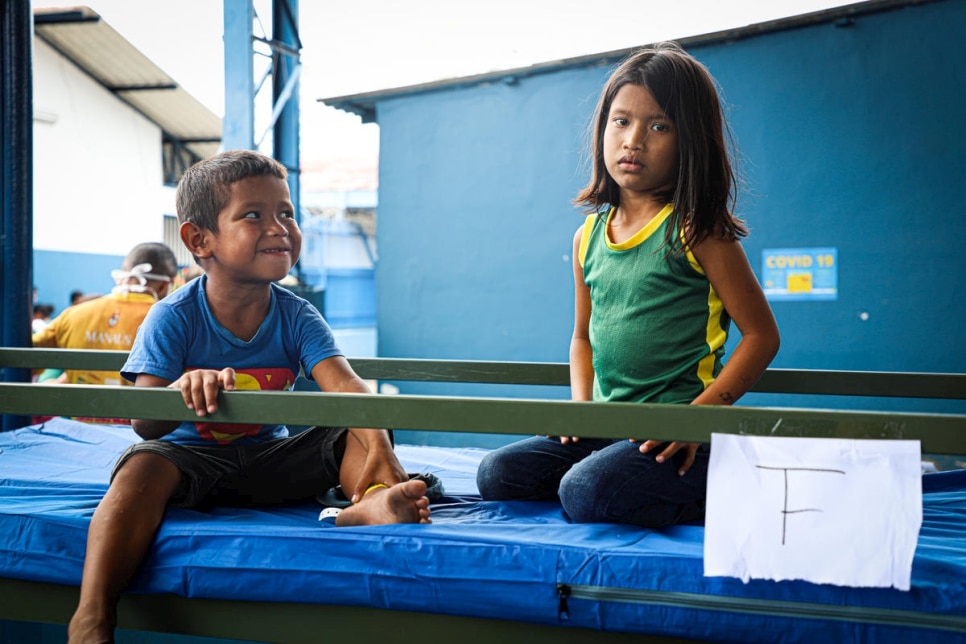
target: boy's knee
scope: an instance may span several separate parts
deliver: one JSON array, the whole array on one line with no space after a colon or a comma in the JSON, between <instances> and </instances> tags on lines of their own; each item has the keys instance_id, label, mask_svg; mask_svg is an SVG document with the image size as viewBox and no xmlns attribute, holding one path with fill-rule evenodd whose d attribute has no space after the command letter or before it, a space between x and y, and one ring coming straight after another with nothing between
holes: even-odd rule
<instances>
[{"instance_id":1,"label":"boy's knee","mask_svg":"<svg viewBox=\"0 0 966 644\"><path fill-rule=\"evenodd\" d=\"M131 454L122 464L118 465L112 477L111 485L128 487L173 489L180 483L181 473L177 466L169 459L157 453L144 451Z\"/></svg>"}]
</instances>

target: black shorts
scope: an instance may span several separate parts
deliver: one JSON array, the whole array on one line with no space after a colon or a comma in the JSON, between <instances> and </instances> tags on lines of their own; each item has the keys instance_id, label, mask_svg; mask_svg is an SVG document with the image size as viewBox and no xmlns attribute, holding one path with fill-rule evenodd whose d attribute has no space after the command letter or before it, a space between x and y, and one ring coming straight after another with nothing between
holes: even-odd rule
<instances>
[{"instance_id":1,"label":"black shorts","mask_svg":"<svg viewBox=\"0 0 966 644\"><path fill-rule=\"evenodd\" d=\"M339 484L339 473L344 446L338 444L348 431L345 427L313 427L296 435L252 445L183 445L161 440L149 440L134 444L120 456L113 469L111 479L132 455L143 452L159 454L174 463L181 473L181 483L168 504L175 507L196 508L217 505L251 506L276 504L311 499Z\"/></svg>"}]
</instances>

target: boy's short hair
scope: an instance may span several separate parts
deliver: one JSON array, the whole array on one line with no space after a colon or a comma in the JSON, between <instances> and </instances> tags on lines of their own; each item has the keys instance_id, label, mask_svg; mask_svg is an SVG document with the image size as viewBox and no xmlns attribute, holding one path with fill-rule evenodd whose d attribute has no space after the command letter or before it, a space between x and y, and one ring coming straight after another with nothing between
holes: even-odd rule
<instances>
[{"instance_id":1,"label":"boy's short hair","mask_svg":"<svg viewBox=\"0 0 966 644\"><path fill-rule=\"evenodd\" d=\"M225 151L194 164L183 174L176 191L176 206L179 223L191 222L203 229L217 232L217 220L219 212L225 207L230 198L232 184L250 177L270 175L281 179L287 179L287 169L275 159L255 151L243 149Z\"/></svg>"}]
</instances>

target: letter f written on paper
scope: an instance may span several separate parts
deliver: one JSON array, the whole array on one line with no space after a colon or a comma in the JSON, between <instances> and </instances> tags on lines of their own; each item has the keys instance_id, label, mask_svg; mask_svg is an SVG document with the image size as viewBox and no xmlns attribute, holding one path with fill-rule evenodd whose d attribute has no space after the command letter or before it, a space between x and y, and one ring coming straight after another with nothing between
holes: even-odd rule
<instances>
[{"instance_id":1,"label":"letter f written on paper","mask_svg":"<svg viewBox=\"0 0 966 644\"><path fill-rule=\"evenodd\" d=\"M922 520L921 453L918 441L743 436L713 433L709 470L704 552L705 576L730 576L742 579L801 580L845 586L910 588L911 568Z\"/></svg>"}]
</instances>

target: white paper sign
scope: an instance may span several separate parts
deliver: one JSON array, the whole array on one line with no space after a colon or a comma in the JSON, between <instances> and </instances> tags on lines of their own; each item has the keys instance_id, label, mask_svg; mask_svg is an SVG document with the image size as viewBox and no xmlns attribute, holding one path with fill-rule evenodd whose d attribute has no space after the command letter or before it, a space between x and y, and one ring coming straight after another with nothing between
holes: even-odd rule
<instances>
[{"instance_id":1,"label":"white paper sign","mask_svg":"<svg viewBox=\"0 0 966 644\"><path fill-rule=\"evenodd\" d=\"M921 457L919 441L867 440L744 436L712 433L709 469L704 552L704 576L730 576L742 579L799 580L857 587L890 587L909 591L912 562L922 521Z\"/></svg>"}]
</instances>

